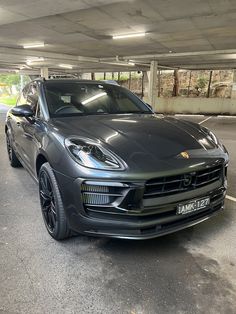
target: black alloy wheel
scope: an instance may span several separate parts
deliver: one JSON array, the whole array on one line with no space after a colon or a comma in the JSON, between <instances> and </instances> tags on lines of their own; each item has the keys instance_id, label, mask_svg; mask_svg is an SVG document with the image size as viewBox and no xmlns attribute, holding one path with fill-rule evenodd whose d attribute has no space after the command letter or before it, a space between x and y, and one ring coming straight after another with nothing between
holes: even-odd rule
<instances>
[{"instance_id":1,"label":"black alloy wheel","mask_svg":"<svg viewBox=\"0 0 236 314\"><path fill-rule=\"evenodd\" d=\"M49 163L44 163L41 167L39 173L39 193L41 208L42 213L45 225L49 233L54 239L59 240L65 239L71 235L71 232L67 222L61 197L58 185L55 176L51 167Z\"/></svg>"},{"instance_id":2,"label":"black alloy wheel","mask_svg":"<svg viewBox=\"0 0 236 314\"><path fill-rule=\"evenodd\" d=\"M6 135L6 141L8 157L10 162L10 165L15 168L17 167L21 167L21 164L18 158L15 153L14 148L13 150L10 137L10 133L9 130L7 130Z\"/></svg>"},{"instance_id":3,"label":"black alloy wheel","mask_svg":"<svg viewBox=\"0 0 236 314\"><path fill-rule=\"evenodd\" d=\"M40 178L39 184L40 188L40 199L44 220L50 233L54 233L53 232L55 228L57 219L57 215L55 207L55 201L53 192L51 184L49 177L46 172L42 172Z\"/></svg>"}]
</instances>

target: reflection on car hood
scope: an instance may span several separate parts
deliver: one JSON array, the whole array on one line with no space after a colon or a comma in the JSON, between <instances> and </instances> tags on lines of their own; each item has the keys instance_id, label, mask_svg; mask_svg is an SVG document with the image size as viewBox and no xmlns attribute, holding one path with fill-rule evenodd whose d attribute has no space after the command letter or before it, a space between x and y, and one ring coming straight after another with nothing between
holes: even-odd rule
<instances>
[{"instance_id":1,"label":"reflection on car hood","mask_svg":"<svg viewBox=\"0 0 236 314\"><path fill-rule=\"evenodd\" d=\"M120 115L98 115L78 117L73 117L53 119L52 122L59 132L65 136L83 136L97 140L101 140L106 147L114 152L124 160L129 163L143 163L144 159L147 163L151 162L176 158L181 152L188 151L203 151L206 155L209 149L217 148L215 144L207 138L205 134L198 125L193 123L168 117L163 117L150 114L145 115L143 114L124 114Z\"/></svg>"}]
</instances>

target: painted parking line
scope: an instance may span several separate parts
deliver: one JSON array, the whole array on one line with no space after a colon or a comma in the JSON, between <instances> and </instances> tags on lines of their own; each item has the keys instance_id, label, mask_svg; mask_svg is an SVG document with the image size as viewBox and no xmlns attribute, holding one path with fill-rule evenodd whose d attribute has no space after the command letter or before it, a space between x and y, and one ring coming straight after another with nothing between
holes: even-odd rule
<instances>
[{"instance_id":1,"label":"painted parking line","mask_svg":"<svg viewBox=\"0 0 236 314\"><path fill-rule=\"evenodd\" d=\"M212 118L212 116L209 117L198 123L199 124L201 125L202 124Z\"/></svg>"},{"instance_id":2,"label":"painted parking line","mask_svg":"<svg viewBox=\"0 0 236 314\"><path fill-rule=\"evenodd\" d=\"M202 117L202 118L206 116L205 114L174 114L174 116L179 117ZM236 119L236 115L214 115L215 118L232 118Z\"/></svg>"},{"instance_id":3,"label":"painted parking line","mask_svg":"<svg viewBox=\"0 0 236 314\"><path fill-rule=\"evenodd\" d=\"M226 116L222 115L219 115L216 117L221 118L236 118L236 116L232 116L234 115L230 116L224 115Z\"/></svg>"},{"instance_id":4,"label":"painted parking line","mask_svg":"<svg viewBox=\"0 0 236 314\"><path fill-rule=\"evenodd\" d=\"M180 116L191 117L204 117L204 115L202 114L175 114L175 116L179 116L182 117Z\"/></svg>"},{"instance_id":5,"label":"painted parking line","mask_svg":"<svg viewBox=\"0 0 236 314\"><path fill-rule=\"evenodd\" d=\"M234 202L236 202L236 198L228 195L226 195L226 199L228 199Z\"/></svg>"}]
</instances>

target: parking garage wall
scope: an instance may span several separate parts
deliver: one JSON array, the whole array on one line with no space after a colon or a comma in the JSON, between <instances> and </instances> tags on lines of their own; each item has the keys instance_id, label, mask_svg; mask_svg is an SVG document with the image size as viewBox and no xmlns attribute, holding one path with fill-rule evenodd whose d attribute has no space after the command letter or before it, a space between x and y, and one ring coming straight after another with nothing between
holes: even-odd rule
<instances>
[{"instance_id":1,"label":"parking garage wall","mask_svg":"<svg viewBox=\"0 0 236 314\"><path fill-rule=\"evenodd\" d=\"M158 113L173 114L177 114L181 113L186 114L195 114L228 115L236 115L236 99L216 98L195 98L187 97L189 98L179 97L173 97L169 98L157 98L154 107L154 111Z\"/></svg>"}]
</instances>

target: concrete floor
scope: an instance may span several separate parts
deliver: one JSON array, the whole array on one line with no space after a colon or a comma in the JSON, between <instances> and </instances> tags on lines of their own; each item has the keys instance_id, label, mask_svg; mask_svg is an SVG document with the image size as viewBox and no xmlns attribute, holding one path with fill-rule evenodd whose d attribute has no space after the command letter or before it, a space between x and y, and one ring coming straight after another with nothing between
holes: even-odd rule
<instances>
[{"instance_id":1,"label":"concrete floor","mask_svg":"<svg viewBox=\"0 0 236 314\"><path fill-rule=\"evenodd\" d=\"M110 313L148 314L165 313L236 313L236 203L227 199L225 211L214 218L192 228L170 235L152 240L140 242L78 236L62 242L55 242L46 232L40 212L37 186L24 169L14 169L9 166L5 149L4 126L4 114L1 114L0 121L0 265L0 313ZM230 151L231 161L229 168L229 184L228 195L236 197L236 118L212 118L203 124L215 131ZM194 118L196 122L205 118Z\"/></svg>"}]
</instances>

